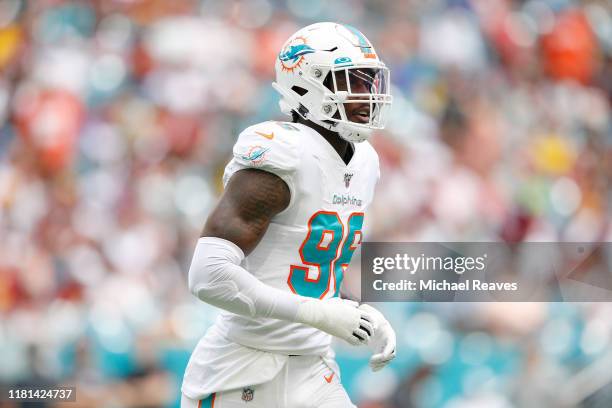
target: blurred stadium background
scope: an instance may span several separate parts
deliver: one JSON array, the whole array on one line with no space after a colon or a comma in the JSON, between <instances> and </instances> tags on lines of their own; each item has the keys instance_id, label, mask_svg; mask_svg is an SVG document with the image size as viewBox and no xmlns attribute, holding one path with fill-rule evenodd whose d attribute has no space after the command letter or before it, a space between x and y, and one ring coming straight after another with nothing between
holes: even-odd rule
<instances>
[{"instance_id":1,"label":"blurred stadium background","mask_svg":"<svg viewBox=\"0 0 612 408\"><path fill-rule=\"evenodd\" d=\"M372 137L382 164L382 178L369 220L369 241L611 241L612 102L612 7L610 1L540 0L323 1L319 0L170 1L156 0L0 0L0 384L76 384L80 401L69 407L177 407L181 379L189 354L217 313L188 294L185 277L195 243L207 214L220 192L220 177L238 132L251 123L281 117L272 87L274 59L285 39L299 27L317 21L338 21L354 25L367 35L391 69L395 102L389 128ZM612 304L382 304L398 334L398 356L390 368L373 375L367 367L368 351L337 344L338 356L346 388L359 407L612 407ZM358 266L355 261L348 285L358 289Z\"/></svg>"}]
</instances>

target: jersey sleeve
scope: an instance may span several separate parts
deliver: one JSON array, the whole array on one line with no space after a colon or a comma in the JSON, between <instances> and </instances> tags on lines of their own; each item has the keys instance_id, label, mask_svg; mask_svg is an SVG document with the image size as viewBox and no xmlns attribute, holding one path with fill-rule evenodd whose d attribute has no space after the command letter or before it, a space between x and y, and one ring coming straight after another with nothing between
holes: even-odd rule
<instances>
[{"instance_id":1,"label":"jersey sleeve","mask_svg":"<svg viewBox=\"0 0 612 408\"><path fill-rule=\"evenodd\" d=\"M265 122L260 124L249 127L240 134L232 152L233 158L226 167L223 178L223 185L225 186L233 174L242 169L251 168L267 171L280 177L288 185L291 195L290 207L293 202L296 189L296 175L300 160L299 130L289 124L280 125L275 122Z\"/></svg>"},{"instance_id":2,"label":"jersey sleeve","mask_svg":"<svg viewBox=\"0 0 612 408\"><path fill-rule=\"evenodd\" d=\"M378 183L379 182L381 177L380 164L380 160L378 155L375 151L375 166L377 173L377 175L376 179Z\"/></svg>"}]
</instances>

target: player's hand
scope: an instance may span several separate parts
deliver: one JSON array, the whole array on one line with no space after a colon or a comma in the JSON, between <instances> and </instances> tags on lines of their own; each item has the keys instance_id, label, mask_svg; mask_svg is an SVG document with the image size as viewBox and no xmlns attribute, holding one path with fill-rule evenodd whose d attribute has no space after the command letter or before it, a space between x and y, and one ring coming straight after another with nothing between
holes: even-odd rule
<instances>
[{"instance_id":1,"label":"player's hand","mask_svg":"<svg viewBox=\"0 0 612 408\"><path fill-rule=\"evenodd\" d=\"M396 352L396 336L394 331L390 324L380 312L368 304L363 304L358 308L366 312L373 318L374 330L370 343L371 348L373 349L374 353L370 359L369 365L373 371L377 371L386 366L389 362L395 358Z\"/></svg>"},{"instance_id":2,"label":"player's hand","mask_svg":"<svg viewBox=\"0 0 612 408\"><path fill-rule=\"evenodd\" d=\"M325 300L311 299L305 301L299 306L296 321L312 326L334 336L342 339L353 345L368 344L374 331L373 318L367 311L358 308L358 303L350 300L335 298Z\"/></svg>"}]
</instances>

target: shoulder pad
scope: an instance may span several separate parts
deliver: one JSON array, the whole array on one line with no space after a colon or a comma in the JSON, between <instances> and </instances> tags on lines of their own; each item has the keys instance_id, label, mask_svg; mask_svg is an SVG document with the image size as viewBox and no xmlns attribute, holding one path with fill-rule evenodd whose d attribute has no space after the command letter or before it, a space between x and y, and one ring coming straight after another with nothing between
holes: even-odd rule
<instances>
[{"instance_id":1,"label":"shoulder pad","mask_svg":"<svg viewBox=\"0 0 612 408\"><path fill-rule=\"evenodd\" d=\"M366 150L368 154L368 159L372 166L376 171L376 178L380 180L380 163L378 154L374 148L369 141L365 141L361 143L364 147L364 150Z\"/></svg>"},{"instance_id":2,"label":"shoulder pad","mask_svg":"<svg viewBox=\"0 0 612 408\"><path fill-rule=\"evenodd\" d=\"M254 125L246 129L239 135L238 140L234 146L233 151L234 160L245 166L265 169L273 171L282 171L287 172L295 170L299 164L300 154L300 129L286 122L281 122L269 121Z\"/></svg>"},{"instance_id":3,"label":"shoulder pad","mask_svg":"<svg viewBox=\"0 0 612 408\"><path fill-rule=\"evenodd\" d=\"M366 147L368 151L372 161L377 165L379 164L379 156L377 152L369 141L364 141L363 143Z\"/></svg>"}]
</instances>

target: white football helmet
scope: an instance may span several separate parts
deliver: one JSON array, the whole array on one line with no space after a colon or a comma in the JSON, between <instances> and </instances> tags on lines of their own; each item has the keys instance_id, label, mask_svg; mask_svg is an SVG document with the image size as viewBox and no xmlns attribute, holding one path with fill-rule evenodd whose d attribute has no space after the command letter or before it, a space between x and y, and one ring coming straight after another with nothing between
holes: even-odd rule
<instances>
[{"instance_id":1,"label":"white football helmet","mask_svg":"<svg viewBox=\"0 0 612 408\"><path fill-rule=\"evenodd\" d=\"M275 64L276 80L272 85L281 95L280 106L283 113L290 114L294 111L303 118L311 121L325 128L339 133L340 137L351 142L365 141L374 129L383 129L391 103L389 70L378 57L372 45L362 33L350 26L336 23L325 22L310 25L300 30L290 37L279 54ZM358 121L349 121L348 116L358 117ZM346 103L351 114L347 115Z\"/></svg>"}]
</instances>

